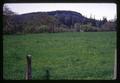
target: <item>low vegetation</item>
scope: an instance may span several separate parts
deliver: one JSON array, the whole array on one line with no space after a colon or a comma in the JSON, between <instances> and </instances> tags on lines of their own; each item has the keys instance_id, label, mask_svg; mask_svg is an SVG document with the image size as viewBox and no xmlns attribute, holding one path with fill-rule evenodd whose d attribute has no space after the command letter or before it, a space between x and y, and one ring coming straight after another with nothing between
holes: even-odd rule
<instances>
[{"instance_id":1,"label":"low vegetation","mask_svg":"<svg viewBox=\"0 0 120 83\"><path fill-rule=\"evenodd\" d=\"M12 79L16 80L25 79L26 61L26 55L30 54L31 56L32 54L32 79L42 80L46 79L46 70L49 70L50 74L50 79L53 80L62 80L60 79L67 80L94 80L98 79L102 80L106 79L109 80L113 79L114 59L114 51L116 47L116 32L68 32L64 32L62 33L48 33L34 34L14 35L4 35L3 38L3 71L4 69L3 74L4 79Z\"/></svg>"}]
</instances>

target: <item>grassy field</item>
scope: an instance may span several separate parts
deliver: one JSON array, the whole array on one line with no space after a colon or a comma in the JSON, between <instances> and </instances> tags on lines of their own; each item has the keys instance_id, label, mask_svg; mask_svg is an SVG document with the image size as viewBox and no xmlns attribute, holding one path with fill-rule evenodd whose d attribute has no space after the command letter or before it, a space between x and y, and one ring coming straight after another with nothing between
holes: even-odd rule
<instances>
[{"instance_id":1,"label":"grassy field","mask_svg":"<svg viewBox=\"0 0 120 83\"><path fill-rule=\"evenodd\" d=\"M113 79L114 59L114 51L116 47L116 32L81 32L83 33L75 32L68 32L64 33L46 33L36 34L16 35L4 35L3 38L4 38L3 43L3 61L4 59L3 66L3 75L4 79L17 79L15 80L25 79L26 59L26 55L31 54L32 56L32 74L33 80L42 80L46 79L46 69L48 69L50 73L50 79L53 80L59 80L63 79L68 80L81 80L108 79Z\"/></svg>"}]
</instances>

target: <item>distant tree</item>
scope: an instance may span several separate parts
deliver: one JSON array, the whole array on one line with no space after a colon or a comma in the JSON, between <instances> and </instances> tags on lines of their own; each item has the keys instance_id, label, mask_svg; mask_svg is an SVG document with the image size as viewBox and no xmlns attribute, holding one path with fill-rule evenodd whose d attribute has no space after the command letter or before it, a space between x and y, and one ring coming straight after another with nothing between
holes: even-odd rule
<instances>
[{"instance_id":1,"label":"distant tree","mask_svg":"<svg viewBox=\"0 0 120 83\"><path fill-rule=\"evenodd\" d=\"M117 22L117 16L115 15L113 19L109 20L112 22Z\"/></svg>"},{"instance_id":2,"label":"distant tree","mask_svg":"<svg viewBox=\"0 0 120 83\"><path fill-rule=\"evenodd\" d=\"M4 4L3 11L3 15L5 15L9 16L16 15L16 13L12 11L5 5Z\"/></svg>"},{"instance_id":3,"label":"distant tree","mask_svg":"<svg viewBox=\"0 0 120 83\"><path fill-rule=\"evenodd\" d=\"M103 17L103 21L102 19L103 24L107 22L107 18L105 17Z\"/></svg>"},{"instance_id":4,"label":"distant tree","mask_svg":"<svg viewBox=\"0 0 120 83\"><path fill-rule=\"evenodd\" d=\"M86 32L90 32L97 31L97 28L91 25L93 24L90 23L88 24L84 24L80 26L80 30Z\"/></svg>"},{"instance_id":5,"label":"distant tree","mask_svg":"<svg viewBox=\"0 0 120 83\"><path fill-rule=\"evenodd\" d=\"M107 22L106 23L102 25L101 30L102 31L115 31L116 30L116 26L115 22L109 22L111 21Z\"/></svg>"},{"instance_id":6,"label":"distant tree","mask_svg":"<svg viewBox=\"0 0 120 83\"><path fill-rule=\"evenodd\" d=\"M76 23L75 22L74 27L78 33L79 31L80 33L80 25L82 24L78 23Z\"/></svg>"},{"instance_id":7,"label":"distant tree","mask_svg":"<svg viewBox=\"0 0 120 83\"><path fill-rule=\"evenodd\" d=\"M90 14L90 19L92 19L92 14Z\"/></svg>"},{"instance_id":8,"label":"distant tree","mask_svg":"<svg viewBox=\"0 0 120 83\"><path fill-rule=\"evenodd\" d=\"M101 29L99 30L104 31L115 31L116 29L116 17L113 19L108 21L107 18L103 17Z\"/></svg>"},{"instance_id":9,"label":"distant tree","mask_svg":"<svg viewBox=\"0 0 120 83\"><path fill-rule=\"evenodd\" d=\"M15 23L13 15L14 17L16 14L16 13L12 11L5 5L3 7L3 33L7 34L11 34L15 32L16 30L15 31L15 26L18 26L20 26L16 24L18 23Z\"/></svg>"}]
</instances>

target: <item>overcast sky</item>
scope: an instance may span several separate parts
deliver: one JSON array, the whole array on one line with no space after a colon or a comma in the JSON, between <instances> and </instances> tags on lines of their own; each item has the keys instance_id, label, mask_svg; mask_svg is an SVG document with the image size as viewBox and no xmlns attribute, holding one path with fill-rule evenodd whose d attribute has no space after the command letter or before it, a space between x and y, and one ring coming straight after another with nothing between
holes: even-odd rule
<instances>
[{"instance_id":1,"label":"overcast sky","mask_svg":"<svg viewBox=\"0 0 120 83\"><path fill-rule=\"evenodd\" d=\"M117 5L114 3L6 3L8 4L4 4L9 8L14 12L15 12L19 14L30 13L30 12L47 11L62 10L70 10L78 12L87 17L90 17L92 14L92 17L95 17L97 19L102 19L103 17L107 17L108 20L113 19L114 19L115 15L116 17L117 11L116 13L117 9Z\"/></svg>"}]
</instances>

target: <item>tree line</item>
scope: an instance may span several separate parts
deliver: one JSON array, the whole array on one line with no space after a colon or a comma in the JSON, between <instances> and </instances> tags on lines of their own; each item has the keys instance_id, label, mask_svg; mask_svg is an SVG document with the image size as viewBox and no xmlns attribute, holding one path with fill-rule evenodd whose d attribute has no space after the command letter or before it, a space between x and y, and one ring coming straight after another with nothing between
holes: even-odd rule
<instances>
[{"instance_id":1,"label":"tree line","mask_svg":"<svg viewBox=\"0 0 120 83\"><path fill-rule=\"evenodd\" d=\"M58 12L59 13L55 13L55 15L48 15L50 14L46 12L36 13L32 13L21 15L16 14L16 13L11 11L9 8L5 7L4 6L3 13L3 34L17 34L34 33L41 33L46 32L50 33L61 32L87 32L92 31L90 32L103 31L116 31L116 21L107 21L106 17L105 19L104 17L103 20L99 21L94 20L96 19L88 18L90 19L84 18L82 17L76 20L76 18L75 18L77 15L72 16L72 21L70 20L71 18L70 13L69 15L64 14L64 16L62 13L62 15ZM52 14L54 14L53 11ZM73 19L74 16L75 19Z\"/></svg>"}]
</instances>

